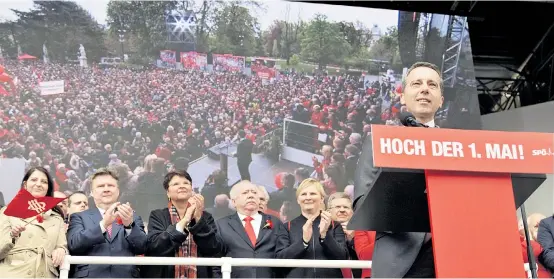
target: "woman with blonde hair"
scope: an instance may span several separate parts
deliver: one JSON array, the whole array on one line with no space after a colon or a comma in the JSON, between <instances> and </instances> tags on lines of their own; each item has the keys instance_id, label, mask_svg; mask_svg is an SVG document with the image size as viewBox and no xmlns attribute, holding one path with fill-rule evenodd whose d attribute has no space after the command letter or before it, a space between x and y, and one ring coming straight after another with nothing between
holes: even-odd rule
<instances>
[{"instance_id":1,"label":"woman with blonde hair","mask_svg":"<svg viewBox=\"0 0 554 279\"><path fill-rule=\"evenodd\" d=\"M326 195L323 185L316 179L309 178L303 181L299 186L296 192L297 201L301 209L301 215L290 221L285 224L285 230L280 230L277 236L277 241L276 254L277 258L286 259L339 260L347 260L349 255L346 245L346 240L344 232L340 223L332 221L330 212L325 210L324 201ZM295 268L293 268L287 272L287 278L342 278L343 275L340 269Z\"/></svg>"}]
</instances>

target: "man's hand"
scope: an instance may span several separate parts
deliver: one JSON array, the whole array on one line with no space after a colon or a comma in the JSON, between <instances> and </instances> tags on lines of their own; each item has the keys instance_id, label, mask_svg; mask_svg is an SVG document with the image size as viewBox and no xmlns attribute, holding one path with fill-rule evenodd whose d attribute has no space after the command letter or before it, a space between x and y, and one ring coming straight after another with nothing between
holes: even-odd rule
<instances>
[{"instance_id":1,"label":"man's hand","mask_svg":"<svg viewBox=\"0 0 554 279\"><path fill-rule=\"evenodd\" d=\"M327 211L322 211L321 216L321 220L319 225L320 235L321 238L325 238L327 232L331 223L331 213L330 213Z\"/></svg>"},{"instance_id":2,"label":"man's hand","mask_svg":"<svg viewBox=\"0 0 554 279\"><path fill-rule=\"evenodd\" d=\"M120 204L120 202L116 202L107 209L103 216L102 223L103 227L106 229L115 221L117 216L115 210Z\"/></svg>"},{"instance_id":3,"label":"man's hand","mask_svg":"<svg viewBox=\"0 0 554 279\"><path fill-rule=\"evenodd\" d=\"M123 226L128 227L133 223L134 219L134 213L129 203L127 203L119 206L116 215L117 215L122 218Z\"/></svg>"},{"instance_id":4,"label":"man's hand","mask_svg":"<svg viewBox=\"0 0 554 279\"><path fill-rule=\"evenodd\" d=\"M342 227L348 241L349 241L353 240L355 232L356 231L351 230L347 230L347 228L348 222L345 222L341 224Z\"/></svg>"}]
</instances>

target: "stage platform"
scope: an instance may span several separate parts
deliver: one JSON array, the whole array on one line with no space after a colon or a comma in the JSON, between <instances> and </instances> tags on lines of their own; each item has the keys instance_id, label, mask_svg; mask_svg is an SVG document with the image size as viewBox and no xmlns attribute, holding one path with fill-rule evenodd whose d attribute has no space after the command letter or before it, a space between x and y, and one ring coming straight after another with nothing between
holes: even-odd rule
<instances>
[{"instance_id":1,"label":"stage platform","mask_svg":"<svg viewBox=\"0 0 554 279\"><path fill-rule=\"evenodd\" d=\"M256 184L265 186L269 193L276 190L274 179L275 175L282 172L288 172L293 173L296 168L302 167L306 168L311 172L313 171L313 167L300 164L286 160L282 160L274 164L262 154L253 154L253 161L250 165L250 171L252 182ZM204 186L204 183L210 174L214 171L220 168L220 161L206 156L190 164L188 171L191 175L193 180L193 187L199 190ZM228 157L228 176L229 186L233 185L240 180L240 175L238 170L236 157Z\"/></svg>"}]
</instances>

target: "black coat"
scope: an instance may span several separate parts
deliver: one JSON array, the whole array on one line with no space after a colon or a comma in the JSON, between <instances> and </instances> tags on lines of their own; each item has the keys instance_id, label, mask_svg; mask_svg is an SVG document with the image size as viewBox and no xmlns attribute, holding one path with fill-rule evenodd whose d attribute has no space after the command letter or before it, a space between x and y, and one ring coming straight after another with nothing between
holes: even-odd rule
<instances>
[{"instance_id":1,"label":"black coat","mask_svg":"<svg viewBox=\"0 0 554 279\"><path fill-rule=\"evenodd\" d=\"M301 215L285 224L285 230L279 234L277 241L277 258L284 259L299 259L322 260L348 260L349 256L346 244L346 240L344 232L340 223L336 222L332 223L323 241L320 241L319 226L321 218L316 218L313 223L313 232L311 240L308 247L304 247L303 240L303 227L307 219ZM288 273L287 278L344 278L340 269L293 268Z\"/></svg>"},{"instance_id":2,"label":"black coat","mask_svg":"<svg viewBox=\"0 0 554 279\"><path fill-rule=\"evenodd\" d=\"M190 234L185 230L184 234L177 230L175 225L171 224L171 218L167 207L161 209L153 210L150 215L148 226L148 237L147 248L145 256L164 257L175 257L178 248L187 238ZM199 222L191 222L188 229L192 235L193 239L197 246L197 253L198 257L217 257L222 248L216 236L217 230L214 220L210 213L204 211L202 216ZM175 278L175 265L168 265L166 266L143 266L141 269L141 277L146 278ZM204 266L197 266L197 278L212 278L212 268Z\"/></svg>"},{"instance_id":3,"label":"black coat","mask_svg":"<svg viewBox=\"0 0 554 279\"><path fill-rule=\"evenodd\" d=\"M372 268L371 272L372 278L403 278L413 266L424 244L426 233L418 232L400 232L396 233L390 232L377 232L376 237L372 262ZM372 158L373 154L373 148L371 136L369 134L365 140L356 171L354 189L354 199L353 208L355 212L359 206L363 204L365 197L371 190L380 173L380 168L374 166Z\"/></svg>"},{"instance_id":4,"label":"black coat","mask_svg":"<svg viewBox=\"0 0 554 279\"><path fill-rule=\"evenodd\" d=\"M252 154L254 146L253 142L249 139L242 139L238 145L237 148L237 155L236 153L237 159L237 163L239 164L243 164L250 163L252 160Z\"/></svg>"}]
</instances>

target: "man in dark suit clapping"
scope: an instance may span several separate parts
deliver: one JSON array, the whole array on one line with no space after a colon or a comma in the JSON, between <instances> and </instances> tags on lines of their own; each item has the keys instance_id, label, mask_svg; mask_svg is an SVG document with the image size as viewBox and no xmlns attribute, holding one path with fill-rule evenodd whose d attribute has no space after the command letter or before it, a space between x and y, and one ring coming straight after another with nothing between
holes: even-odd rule
<instances>
[{"instance_id":1,"label":"man in dark suit clapping","mask_svg":"<svg viewBox=\"0 0 554 279\"><path fill-rule=\"evenodd\" d=\"M223 243L223 247L222 257L245 258L267 258L271 259L276 257L275 251L277 240L277 232L285 229L281 221L276 217L259 212L259 190L257 186L248 181L241 181L230 190L231 199L238 213L236 213L218 220L216 222L218 236ZM233 267L231 278L273 278L277 276L278 269L274 269L270 267ZM222 277L219 269L215 267L215 277Z\"/></svg>"},{"instance_id":2,"label":"man in dark suit clapping","mask_svg":"<svg viewBox=\"0 0 554 279\"><path fill-rule=\"evenodd\" d=\"M435 278L434 260L431 233L415 232L377 232L373 256L372 273L372 278ZM444 100L442 92L443 85L440 71L437 66L426 62L417 62L408 69L407 74L402 84L403 92L401 99L401 103L406 106L407 110L414 115L417 121L431 128L436 127L434 122L435 114L442 105ZM363 203L363 197L374 182L377 168L373 166L371 137L366 138L356 172L355 190L355 208Z\"/></svg>"},{"instance_id":3,"label":"man in dark suit clapping","mask_svg":"<svg viewBox=\"0 0 554 279\"><path fill-rule=\"evenodd\" d=\"M238 134L239 139L239 143L237 149L237 163L240 175L242 180L246 180L250 181L249 165L252 161L252 154L254 145L252 141L246 138L246 134L244 130L240 130Z\"/></svg>"},{"instance_id":4,"label":"man in dark suit clapping","mask_svg":"<svg viewBox=\"0 0 554 279\"><path fill-rule=\"evenodd\" d=\"M109 256L132 257L137 255L144 254L147 241L147 236L144 230L144 225L140 217L136 215L130 205L117 202L120 195L118 183L118 178L115 173L107 169L100 169L91 176L92 194L96 206L82 212L71 214L67 237L68 248L71 255L80 256ZM92 265L80 264L75 266L74 276L78 278L135 278L140 276L138 266L130 265Z\"/></svg>"}]
</instances>

